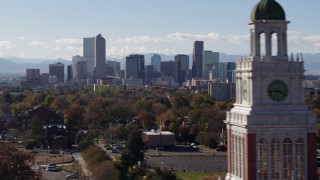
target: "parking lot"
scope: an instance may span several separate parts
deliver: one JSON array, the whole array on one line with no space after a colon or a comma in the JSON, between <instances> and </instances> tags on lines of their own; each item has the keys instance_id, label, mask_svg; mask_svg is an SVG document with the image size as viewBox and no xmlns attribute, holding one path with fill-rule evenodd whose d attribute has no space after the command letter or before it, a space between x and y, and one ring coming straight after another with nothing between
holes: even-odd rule
<instances>
[{"instance_id":1,"label":"parking lot","mask_svg":"<svg viewBox=\"0 0 320 180\"><path fill-rule=\"evenodd\" d=\"M227 168L227 157L225 156L151 156L146 159L146 163L148 166L155 167L167 168L168 169L170 168L176 171L203 172L226 172Z\"/></svg>"}]
</instances>

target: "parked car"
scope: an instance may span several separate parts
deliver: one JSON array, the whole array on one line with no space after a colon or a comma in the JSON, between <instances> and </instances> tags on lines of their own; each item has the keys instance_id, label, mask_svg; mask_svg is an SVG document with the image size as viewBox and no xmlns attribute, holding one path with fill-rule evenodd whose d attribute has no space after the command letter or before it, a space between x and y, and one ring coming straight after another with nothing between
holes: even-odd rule
<instances>
[{"instance_id":1,"label":"parked car","mask_svg":"<svg viewBox=\"0 0 320 180\"><path fill-rule=\"evenodd\" d=\"M60 168L56 166L49 166L45 169L48 171L60 171Z\"/></svg>"},{"instance_id":2,"label":"parked car","mask_svg":"<svg viewBox=\"0 0 320 180\"><path fill-rule=\"evenodd\" d=\"M226 152L227 150L228 149L224 146L218 146L216 149L217 152Z\"/></svg>"},{"instance_id":3,"label":"parked car","mask_svg":"<svg viewBox=\"0 0 320 180\"><path fill-rule=\"evenodd\" d=\"M78 178L79 175L76 173L72 173L68 175L65 177L68 179L74 178Z\"/></svg>"},{"instance_id":4,"label":"parked car","mask_svg":"<svg viewBox=\"0 0 320 180\"><path fill-rule=\"evenodd\" d=\"M54 149L50 149L48 152L51 154L58 154L60 152L58 150Z\"/></svg>"},{"instance_id":5,"label":"parked car","mask_svg":"<svg viewBox=\"0 0 320 180\"><path fill-rule=\"evenodd\" d=\"M112 151L110 152L115 153L120 153L120 151L116 149L112 149Z\"/></svg>"}]
</instances>

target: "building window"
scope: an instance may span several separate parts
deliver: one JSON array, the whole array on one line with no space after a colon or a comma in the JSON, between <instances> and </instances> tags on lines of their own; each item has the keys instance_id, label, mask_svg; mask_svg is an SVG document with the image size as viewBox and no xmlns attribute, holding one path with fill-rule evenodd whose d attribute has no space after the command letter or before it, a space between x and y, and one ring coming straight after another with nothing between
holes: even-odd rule
<instances>
[{"instance_id":1,"label":"building window","mask_svg":"<svg viewBox=\"0 0 320 180\"><path fill-rule=\"evenodd\" d=\"M280 179L280 157L279 144L279 140L277 139L272 139L271 144L271 177L273 180L277 180Z\"/></svg>"},{"instance_id":2,"label":"building window","mask_svg":"<svg viewBox=\"0 0 320 180\"><path fill-rule=\"evenodd\" d=\"M265 139L260 139L258 143L257 151L258 159L258 176L260 180L264 180L268 179L268 168L267 159L268 161L267 154L267 140Z\"/></svg>"},{"instance_id":3,"label":"building window","mask_svg":"<svg viewBox=\"0 0 320 180\"><path fill-rule=\"evenodd\" d=\"M283 142L283 173L284 171L283 178L284 180L288 180L292 178L292 143L291 139L287 138L285 138Z\"/></svg>"},{"instance_id":4,"label":"building window","mask_svg":"<svg viewBox=\"0 0 320 180\"><path fill-rule=\"evenodd\" d=\"M296 140L296 175L297 173L296 179L298 180L302 180L306 179L304 177L304 142L302 138L300 138Z\"/></svg>"}]
</instances>

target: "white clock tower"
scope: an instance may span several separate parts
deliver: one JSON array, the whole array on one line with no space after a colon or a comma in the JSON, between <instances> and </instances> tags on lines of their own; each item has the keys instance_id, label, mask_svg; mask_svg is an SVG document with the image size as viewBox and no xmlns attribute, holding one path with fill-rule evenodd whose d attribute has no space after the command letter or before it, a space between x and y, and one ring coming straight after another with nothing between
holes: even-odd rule
<instances>
[{"instance_id":1,"label":"white clock tower","mask_svg":"<svg viewBox=\"0 0 320 180\"><path fill-rule=\"evenodd\" d=\"M316 123L314 115L309 112L304 101L304 94L302 83L304 76L304 63L301 56L295 60L288 58L287 49L287 25L290 21L286 21L284 9L274 0L261 0L254 8L251 14L250 28L251 46L251 50L250 57L241 59L237 62L236 75L236 83L237 87L236 100L234 107L227 115L225 122L227 126L228 162L228 172L226 178L228 180L237 180L244 179L248 180L283 179L293 179L298 180L317 179L316 156Z\"/></svg>"}]
</instances>

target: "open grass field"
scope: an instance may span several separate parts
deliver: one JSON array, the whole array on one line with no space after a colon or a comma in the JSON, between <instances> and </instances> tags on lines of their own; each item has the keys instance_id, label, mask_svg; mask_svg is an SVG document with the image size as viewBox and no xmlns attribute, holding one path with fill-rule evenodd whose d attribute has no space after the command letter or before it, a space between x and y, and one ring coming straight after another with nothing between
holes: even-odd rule
<instances>
[{"instance_id":1,"label":"open grass field","mask_svg":"<svg viewBox=\"0 0 320 180\"><path fill-rule=\"evenodd\" d=\"M219 180L219 177L222 179L220 180L224 179L224 178L226 174L224 173L213 173L197 172L177 172L177 177L183 180Z\"/></svg>"}]
</instances>

